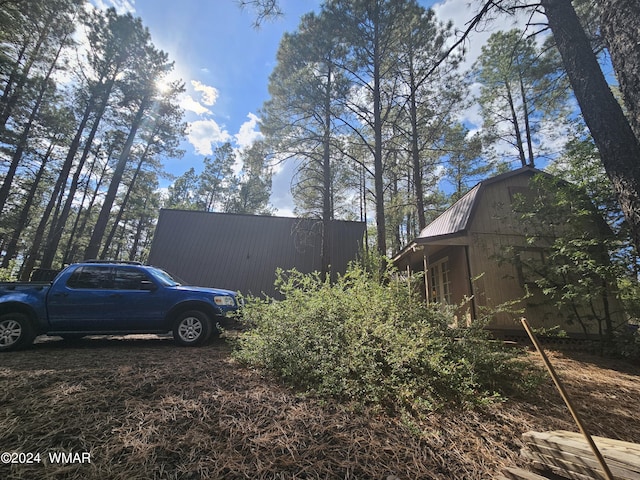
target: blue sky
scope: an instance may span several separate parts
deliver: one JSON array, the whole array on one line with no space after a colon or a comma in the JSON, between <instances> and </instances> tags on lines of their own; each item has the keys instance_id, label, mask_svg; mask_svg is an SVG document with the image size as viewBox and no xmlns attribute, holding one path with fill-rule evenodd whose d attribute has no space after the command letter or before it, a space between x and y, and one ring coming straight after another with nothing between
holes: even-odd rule
<instances>
[{"instance_id":1,"label":"blue sky","mask_svg":"<svg viewBox=\"0 0 640 480\"><path fill-rule=\"evenodd\" d=\"M321 0L279 0L285 16L265 23L258 29L253 28L254 16L250 10L242 10L234 0L92 0L95 5L102 8L113 6L121 13L128 11L140 18L150 32L155 45L166 52L175 63L174 75L185 82L187 90L181 101L189 126L189 136L182 145L186 152L182 159L164 159L165 168L170 174L179 175L193 167L200 172L203 158L211 153L217 145L229 140L236 148L244 148L258 137L258 112L264 101L268 99L268 78L274 66L277 49L283 33L295 30L302 14L320 7ZM292 216L293 205L289 190L293 165L286 165L275 175L271 200L277 215ZM439 3L425 0L420 4L433 7L442 21L453 20L456 27L462 29L472 16L467 0L447 0ZM488 37L488 32L476 34L470 45L469 64L479 53L483 38Z\"/></svg>"},{"instance_id":2,"label":"blue sky","mask_svg":"<svg viewBox=\"0 0 640 480\"><path fill-rule=\"evenodd\" d=\"M165 168L170 174L179 175L193 167L200 172L204 156L211 155L215 147L228 140L238 149L251 144L258 136L258 111L268 96L268 78L274 66L279 42L284 32L295 30L302 15L319 7L321 0L280 0L285 16L265 23L257 30L252 25L255 18L251 9L242 10L234 0L112 0L91 0L99 8L115 7L119 13L130 12L141 19L150 32L155 45L166 52L175 63L174 76L185 81L186 91L181 103L186 113L185 121L189 122L189 134L182 146L186 154L180 159L164 159ZM286 167L275 176L271 202L277 209L276 215L292 216L293 205L289 192L291 169Z\"/></svg>"}]
</instances>

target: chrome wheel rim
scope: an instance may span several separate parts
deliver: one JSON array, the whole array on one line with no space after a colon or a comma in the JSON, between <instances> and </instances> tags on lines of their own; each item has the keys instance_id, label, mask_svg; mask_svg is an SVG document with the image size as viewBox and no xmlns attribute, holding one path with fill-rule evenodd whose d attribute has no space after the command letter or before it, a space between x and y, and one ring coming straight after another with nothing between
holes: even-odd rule
<instances>
[{"instance_id":1,"label":"chrome wheel rim","mask_svg":"<svg viewBox=\"0 0 640 480\"><path fill-rule=\"evenodd\" d=\"M192 342L198 339L202 335L203 329L203 325L200 319L194 316L190 316L183 319L180 324L178 330L179 335L182 340L188 342Z\"/></svg>"},{"instance_id":2,"label":"chrome wheel rim","mask_svg":"<svg viewBox=\"0 0 640 480\"><path fill-rule=\"evenodd\" d=\"M0 346L5 347L11 346L16 343L19 339L22 333L22 328L19 322L12 320L6 320L0 323Z\"/></svg>"}]
</instances>

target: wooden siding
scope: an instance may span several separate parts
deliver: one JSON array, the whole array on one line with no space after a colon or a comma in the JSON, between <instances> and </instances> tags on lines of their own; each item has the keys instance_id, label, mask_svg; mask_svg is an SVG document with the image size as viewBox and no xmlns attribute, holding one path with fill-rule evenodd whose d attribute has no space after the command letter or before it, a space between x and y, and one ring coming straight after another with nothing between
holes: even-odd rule
<instances>
[{"instance_id":1,"label":"wooden siding","mask_svg":"<svg viewBox=\"0 0 640 480\"><path fill-rule=\"evenodd\" d=\"M478 184L468 194L422 231L410 245L393 259L400 269L409 264L414 271L418 269L424 254L432 264L445 255L449 256L452 285L452 304L460 303L466 295L474 294L475 314L480 307L494 308L507 302L521 301L512 305L513 313L496 313L489 327L495 329L521 331L517 309L523 309L531 324L537 328L551 328L558 325L570 334L583 335L580 325L567 323L562 312L553 306L534 284L530 284L529 292L531 296L525 299L525 280L515 261L514 249L529 250L536 247L527 244L522 224L514 212L512 203L515 195L529 192L530 180L541 171L527 167L494 177ZM612 294L608 299L618 323L623 321L617 300ZM595 325L591 333L597 333Z\"/></svg>"},{"instance_id":2,"label":"wooden siding","mask_svg":"<svg viewBox=\"0 0 640 480\"><path fill-rule=\"evenodd\" d=\"M471 234L512 235L522 236L522 226L517 220L512 209L512 202L511 187L515 187L519 190L528 188L530 180L535 174L535 170L525 170L519 175L510 176L499 182L488 182L482 185L482 191L478 201L474 206L474 212L467 231Z\"/></svg>"},{"instance_id":3,"label":"wooden siding","mask_svg":"<svg viewBox=\"0 0 640 480\"><path fill-rule=\"evenodd\" d=\"M273 284L277 267L286 270L294 268L305 273L321 270L321 223L317 220L267 216L240 215L163 209L160 214L149 257L149 263L164 268L192 284L237 290L247 294L260 295L264 293L270 296L276 295ZM361 246L365 227L362 222L333 221L331 225L331 255L333 272L344 272L349 261L355 259Z\"/></svg>"}]
</instances>

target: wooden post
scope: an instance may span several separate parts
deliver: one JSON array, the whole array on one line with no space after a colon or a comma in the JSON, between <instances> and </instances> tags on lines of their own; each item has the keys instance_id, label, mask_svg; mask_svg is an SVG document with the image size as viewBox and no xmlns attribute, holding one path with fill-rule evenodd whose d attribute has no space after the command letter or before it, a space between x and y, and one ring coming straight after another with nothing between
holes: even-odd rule
<instances>
[{"instance_id":1,"label":"wooden post","mask_svg":"<svg viewBox=\"0 0 640 480\"><path fill-rule=\"evenodd\" d=\"M423 264L424 272L425 292L425 296L426 302L428 305L430 301L429 288L429 280L428 261L426 251L426 247L423 251Z\"/></svg>"},{"instance_id":2,"label":"wooden post","mask_svg":"<svg viewBox=\"0 0 640 480\"><path fill-rule=\"evenodd\" d=\"M573 405L553 366L537 340L528 323L526 318L521 318L521 322L524 328L536 349L542 358L547 369L560 394L579 428L597 459L604 473L606 480L615 480L604 458L590 435Z\"/></svg>"}]
</instances>

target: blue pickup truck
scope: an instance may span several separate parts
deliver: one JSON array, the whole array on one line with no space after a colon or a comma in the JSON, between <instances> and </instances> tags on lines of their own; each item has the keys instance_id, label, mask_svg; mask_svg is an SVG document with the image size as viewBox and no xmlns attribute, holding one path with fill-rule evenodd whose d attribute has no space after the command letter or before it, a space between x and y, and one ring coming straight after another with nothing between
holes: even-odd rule
<instances>
[{"instance_id":1,"label":"blue pickup truck","mask_svg":"<svg viewBox=\"0 0 640 480\"><path fill-rule=\"evenodd\" d=\"M88 335L111 335L172 332L175 341L180 345L189 346L202 345L217 329L217 325L227 314L238 310L238 301L233 291L183 285L166 272L155 267L123 262L92 261L70 265L59 273L51 283L0 283L0 351L12 350L30 345L38 334L76 338Z\"/></svg>"}]
</instances>

